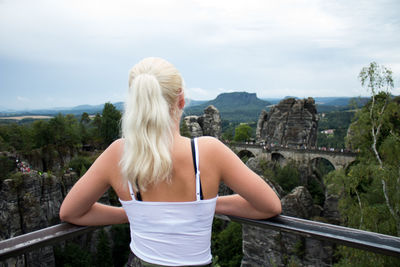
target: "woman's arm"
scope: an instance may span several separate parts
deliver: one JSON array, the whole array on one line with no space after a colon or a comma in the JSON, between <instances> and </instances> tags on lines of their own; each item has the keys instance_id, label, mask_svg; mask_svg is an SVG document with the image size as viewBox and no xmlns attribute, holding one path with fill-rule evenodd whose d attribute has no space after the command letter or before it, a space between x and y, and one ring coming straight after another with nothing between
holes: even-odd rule
<instances>
[{"instance_id":1,"label":"woman's arm","mask_svg":"<svg viewBox=\"0 0 400 267\"><path fill-rule=\"evenodd\" d=\"M61 220L80 225L103 225L116 224L128 222L127 217L123 208L106 205L97 202L98 200L110 186L111 173L119 172L118 163L119 156L118 154L120 145L118 140L116 141L105 150L93 164L85 174L78 181L72 188L62 203L60 210L60 216Z\"/></svg>"},{"instance_id":2,"label":"woman's arm","mask_svg":"<svg viewBox=\"0 0 400 267\"><path fill-rule=\"evenodd\" d=\"M272 217L281 214L281 203L279 198L270 186L259 176L250 169L227 147L218 141L214 141L215 156L214 161L217 167L220 171L220 176L223 182L237 194L228 196L222 196L218 198L216 208L216 213L256 219L260 219Z\"/></svg>"}]
</instances>

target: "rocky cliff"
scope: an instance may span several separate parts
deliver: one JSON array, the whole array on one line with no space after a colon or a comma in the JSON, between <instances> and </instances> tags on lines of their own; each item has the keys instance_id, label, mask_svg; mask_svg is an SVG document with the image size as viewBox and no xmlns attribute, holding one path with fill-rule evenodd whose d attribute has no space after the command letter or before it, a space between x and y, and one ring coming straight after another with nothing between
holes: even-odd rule
<instances>
[{"instance_id":1,"label":"rocky cliff","mask_svg":"<svg viewBox=\"0 0 400 267\"><path fill-rule=\"evenodd\" d=\"M314 98L302 99L287 98L271 108L269 112L263 110L260 115L257 125L256 134L256 138L258 142L264 142L268 145L280 145L292 147L316 147L318 119Z\"/></svg>"},{"instance_id":2,"label":"rocky cliff","mask_svg":"<svg viewBox=\"0 0 400 267\"><path fill-rule=\"evenodd\" d=\"M184 122L189 130L191 137L212 136L217 138L221 138L221 118L218 109L211 105L204 109L204 114L201 116L187 116L184 118Z\"/></svg>"},{"instance_id":3,"label":"rocky cliff","mask_svg":"<svg viewBox=\"0 0 400 267\"><path fill-rule=\"evenodd\" d=\"M244 224L242 227L243 231L243 252L242 267L279 266L331 266L333 258L334 244L326 241L322 241L284 232L261 228ZM302 218L309 219L315 216L321 216L322 210L317 206L313 205L311 196L305 187L301 187L296 188L290 193L281 199L282 203L283 213L285 215Z\"/></svg>"},{"instance_id":4,"label":"rocky cliff","mask_svg":"<svg viewBox=\"0 0 400 267\"><path fill-rule=\"evenodd\" d=\"M333 262L334 250L335 246L331 243L284 232L261 228L244 224L242 225L243 236L243 252L242 267L279 266L331 266ZM340 216L338 212L338 198L335 196L326 196L324 203L324 207L314 204L312 197L306 187L302 186L297 187L287 194L276 184L268 179L263 177L270 186L271 186L281 199L283 214L284 215L313 220L317 219L326 222L336 224L340 223ZM260 175L262 175L262 171L260 167L261 158L252 158L247 162L247 166Z\"/></svg>"},{"instance_id":5,"label":"rocky cliff","mask_svg":"<svg viewBox=\"0 0 400 267\"><path fill-rule=\"evenodd\" d=\"M65 174L60 178L46 173L40 174L34 170L27 173L23 173L19 172L14 174L12 179L4 179L0 185L0 240L8 239L15 236L45 228L60 222L59 217L59 209L67 191L70 189L77 179L76 173ZM54 266L54 255L52 247L46 247L37 251L31 252L26 254L26 259L22 255L18 258L12 258L6 261L0 262L0 266L29 266L37 264L39 262L44 265Z\"/></svg>"}]
</instances>

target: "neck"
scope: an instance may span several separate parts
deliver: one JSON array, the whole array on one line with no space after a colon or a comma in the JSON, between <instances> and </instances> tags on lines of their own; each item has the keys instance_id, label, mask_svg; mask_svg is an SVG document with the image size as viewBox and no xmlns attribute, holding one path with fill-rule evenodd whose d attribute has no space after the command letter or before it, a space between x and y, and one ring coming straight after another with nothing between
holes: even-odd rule
<instances>
[{"instance_id":1,"label":"neck","mask_svg":"<svg viewBox=\"0 0 400 267\"><path fill-rule=\"evenodd\" d=\"M179 116L179 119L174 122L175 124L173 130L173 134L174 138L179 137L181 137L180 130L180 126L181 116Z\"/></svg>"}]
</instances>

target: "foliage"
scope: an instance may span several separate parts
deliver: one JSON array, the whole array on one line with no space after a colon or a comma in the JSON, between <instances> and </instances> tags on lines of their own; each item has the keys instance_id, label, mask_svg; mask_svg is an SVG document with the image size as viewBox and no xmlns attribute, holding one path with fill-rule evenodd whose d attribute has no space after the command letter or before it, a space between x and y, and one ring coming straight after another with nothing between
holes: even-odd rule
<instances>
[{"instance_id":1,"label":"foliage","mask_svg":"<svg viewBox=\"0 0 400 267\"><path fill-rule=\"evenodd\" d=\"M223 267L227 267L240 266L241 260L243 255L242 252L242 228L241 224L233 222L229 222L225 228L225 224L220 220L216 219L213 224L212 251L214 256L215 264Z\"/></svg>"},{"instance_id":2,"label":"foliage","mask_svg":"<svg viewBox=\"0 0 400 267\"><path fill-rule=\"evenodd\" d=\"M234 137L235 128L241 123L237 123L226 120L221 120L222 135L221 136L223 141L232 141Z\"/></svg>"},{"instance_id":3,"label":"foliage","mask_svg":"<svg viewBox=\"0 0 400 267\"><path fill-rule=\"evenodd\" d=\"M113 240L112 254L114 262L113 262L115 267L122 267L127 262L130 252L130 247L129 247L131 235L130 237L130 228L129 224L121 224L119 225L113 225L111 229L112 240Z\"/></svg>"},{"instance_id":4,"label":"foliage","mask_svg":"<svg viewBox=\"0 0 400 267\"><path fill-rule=\"evenodd\" d=\"M191 135L188 127L184 120L182 120L180 124L180 134L183 136L190 138L192 138L192 136Z\"/></svg>"},{"instance_id":5,"label":"foliage","mask_svg":"<svg viewBox=\"0 0 400 267\"><path fill-rule=\"evenodd\" d=\"M99 231L98 238L97 251L93 260L96 266L102 267L106 267L113 266L113 262L111 248L108 235L107 234L104 230L103 228Z\"/></svg>"},{"instance_id":6,"label":"foliage","mask_svg":"<svg viewBox=\"0 0 400 267\"><path fill-rule=\"evenodd\" d=\"M389 90L393 87L393 81L391 77L391 71L386 68L375 63L371 63L368 67L362 69L360 76L361 83L371 92L371 101L356 114L356 119L350 128L347 142L350 147L360 151L356 163L349 167L347 171L335 171L326 176L326 183L330 192L339 195L339 209L344 221L347 226L396 236L400 236L400 164L399 160L400 156L400 100L391 98ZM376 262L380 266L392 266L393 259L379 255L371 255L346 248L341 248L342 260L339 262L340 266L352 266L349 259L358 265L373 266ZM398 259L396 264L400 263Z\"/></svg>"},{"instance_id":7,"label":"foliage","mask_svg":"<svg viewBox=\"0 0 400 267\"><path fill-rule=\"evenodd\" d=\"M14 161L5 156L0 156L0 182L5 179L7 179L9 175L13 172L16 166L14 165L16 165Z\"/></svg>"},{"instance_id":8,"label":"foliage","mask_svg":"<svg viewBox=\"0 0 400 267\"><path fill-rule=\"evenodd\" d=\"M31 150L33 145L32 138L32 127L29 125L19 125L15 123L9 124L0 126L0 137L2 150L16 150L23 154L29 153Z\"/></svg>"},{"instance_id":9,"label":"foliage","mask_svg":"<svg viewBox=\"0 0 400 267\"><path fill-rule=\"evenodd\" d=\"M249 140L252 136L252 128L246 123L241 123L240 125L235 128L235 130L234 141L239 142L244 142Z\"/></svg>"},{"instance_id":10,"label":"foliage","mask_svg":"<svg viewBox=\"0 0 400 267\"><path fill-rule=\"evenodd\" d=\"M340 246L338 249L338 255L341 256L341 261L333 265L335 267L357 267L361 266L366 267L370 267L383 266L388 267L399 266L399 260L396 258L382 255L371 252L368 252L363 250L351 248Z\"/></svg>"},{"instance_id":11,"label":"foliage","mask_svg":"<svg viewBox=\"0 0 400 267\"><path fill-rule=\"evenodd\" d=\"M110 145L112 142L119 138L120 134L120 128L121 112L116 109L114 105L110 103L106 103L104 106L102 113L101 120L100 131L102 139L103 137L104 145L106 146Z\"/></svg>"},{"instance_id":12,"label":"foliage","mask_svg":"<svg viewBox=\"0 0 400 267\"><path fill-rule=\"evenodd\" d=\"M300 174L297 167L296 163L291 161L284 166L280 166L279 164L270 165L265 163L261 164L263 170L264 176L269 178L280 185L285 192L289 192L301 184L300 181Z\"/></svg>"},{"instance_id":13,"label":"foliage","mask_svg":"<svg viewBox=\"0 0 400 267\"><path fill-rule=\"evenodd\" d=\"M89 252L78 245L74 243L67 243L64 249L58 246L54 248L55 260L55 265L57 266L61 266L68 267L66 266L80 267L84 267L91 266L91 256Z\"/></svg>"},{"instance_id":14,"label":"foliage","mask_svg":"<svg viewBox=\"0 0 400 267\"><path fill-rule=\"evenodd\" d=\"M94 159L90 157L87 157L79 155L77 156L76 156L69 162L68 167L82 176L84 174L83 170L85 171L90 168L90 167L94 161Z\"/></svg>"},{"instance_id":15,"label":"foliage","mask_svg":"<svg viewBox=\"0 0 400 267\"><path fill-rule=\"evenodd\" d=\"M320 119L318 123L317 141L318 147L337 148L345 148L345 136L347 135L347 131L354 117L355 113L354 111L334 111L324 114ZM320 132L329 129L333 129L334 133L330 135Z\"/></svg>"}]
</instances>

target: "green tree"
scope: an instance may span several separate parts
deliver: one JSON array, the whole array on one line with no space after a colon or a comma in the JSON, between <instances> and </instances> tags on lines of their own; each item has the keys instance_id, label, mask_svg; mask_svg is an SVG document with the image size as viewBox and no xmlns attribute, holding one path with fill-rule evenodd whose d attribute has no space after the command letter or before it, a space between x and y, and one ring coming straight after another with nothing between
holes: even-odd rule
<instances>
[{"instance_id":1,"label":"green tree","mask_svg":"<svg viewBox=\"0 0 400 267\"><path fill-rule=\"evenodd\" d=\"M295 163L296 162L291 162L282 167L278 166L277 166L275 170L275 180L286 192L290 192L292 190L296 187L300 185L300 175Z\"/></svg>"},{"instance_id":2,"label":"green tree","mask_svg":"<svg viewBox=\"0 0 400 267\"><path fill-rule=\"evenodd\" d=\"M241 123L240 125L235 128L234 142L235 141L240 142L244 142L249 140L251 138L252 134L252 128L246 123Z\"/></svg>"},{"instance_id":3,"label":"green tree","mask_svg":"<svg viewBox=\"0 0 400 267\"><path fill-rule=\"evenodd\" d=\"M76 119L73 115L69 115L63 116L62 114L58 114L58 115L51 119L48 123L49 138L48 143L54 146L58 154L61 164L63 165L67 156L73 155L78 146L81 142L79 132L79 128L78 123Z\"/></svg>"},{"instance_id":4,"label":"green tree","mask_svg":"<svg viewBox=\"0 0 400 267\"><path fill-rule=\"evenodd\" d=\"M74 243L67 243L64 249L58 246L56 246L54 250L55 258L55 265L58 266L66 266L83 267L92 266L91 261L90 253L86 250L81 247L81 246Z\"/></svg>"},{"instance_id":5,"label":"green tree","mask_svg":"<svg viewBox=\"0 0 400 267\"><path fill-rule=\"evenodd\" d=\"M181 135L186 137L191 138L191 134L187 125L184 120L182 120L180 126L180 133Z\"/></svg>"},{"instance_id":6,"label":"green tree","mask_svg":"<svg viewBox=\"0 0 400 267\"><path fill-rule=\"evenodd\" d=\"M85 124L89 124L91 120L90 119L89 114L87 112L83 112L81 116L80 123Z\"/></svg>"},{"instance_id":7,"label":"green tree","mask_svg":"<svg viewBox=\"0 0 400 267\"><path fill-rule=\"evenodd\" d=\"M89 131L91 120L88 113L84 112L81 116L81 118L79 122L79 133L81 138L82 146L89 145L92 143L95 143L93 142L93 138L90 134L90 131Z\"/></svg>"},{"instance_id":8,"label":"green tree","mask_svg":"<svg viewBox=\"0 0 400 267\"><path fill-rule=\"evenodd\" d=\"M212 248L213 253L216 259L215 266L227 267L240 266L241 261L243 256L242 251L242 228L241 224L234 222L229 222L225 228L223 223L218 219L214 221L213 227L218 228L218 232L213 229Z\"/></svg>"},{"instance_id":9,"label":"green tree","mask_svg":"<svg viewBox=\"0 0 400 267\"><path fill-rule=\"evenodd\" d=\"M399 160L400 156L400 98L391 98L390 91L393 87L392 71L373 62L369 66L362 69L359 76L361 83L371 94L371 100L356 114L355 121L351 124L346 142L351 149L360 151L356 163L349 167L347 171L342 170L329 173L326 177L326 183L329 191L340 196L339 207L341 215L348 226L400 237L400 164ZM341 252L343 256L340 265L348 266L353 264L360 266L393 266L400 263L400 261L392 258L346 248L341 248Z\"/></svg>"},{"instance_id":10,"label":"green tree","mask_svg":"<svg viewBox=\"0 0 400 267\"><path fill-rule=\"evenodd\" d=\"M106 233L103 228L101 229L98 236L99 240L97 247L97 252L95 257L93 261L95 262L95 266L97 266L102 267L102 266L106 267L113 266L112 253L108 235Z\"/></svg>"},{"instance_id":11,"label":"green tree","mask_svg":"<svg viewBox=\"0 0 400 267\"><path fill-rule=\"evenodd\" d=\"M120 267L125 266L125 265L128 260L128 259L130 252L130 247L129 247L131 235L130 237L130 229L129 224L120 224L118 225L113 225L111 229L111 231L113 243L112 253L115 267Z\"/></svg>"},{"instance_id":12,"label":"green tree","mask_svg":"<svg viewBox=\"0 0 400 267\"><path fill-rule=\"evenodd\" d=\"M16 167L15 161L14 161L9 158L5 156L0 156L0 182L1 184L2 180L7 179L9 175L13 172Z\"/></svg>"},{"instance_id":13,"label":"green tree","mask_svg":"<svg viewBox=\"0 0 400 267\"><path fill-rule=\"evenodd\" d=\"M120 111L117 110L114 105L110 103L106 103L104 106L102 113L101 120L100 130L101 136L103 139L104 145L108 146L110 144L114 141L119 138L120 134L120 125L121 115Z\"/></svg>"}]
</instances>

